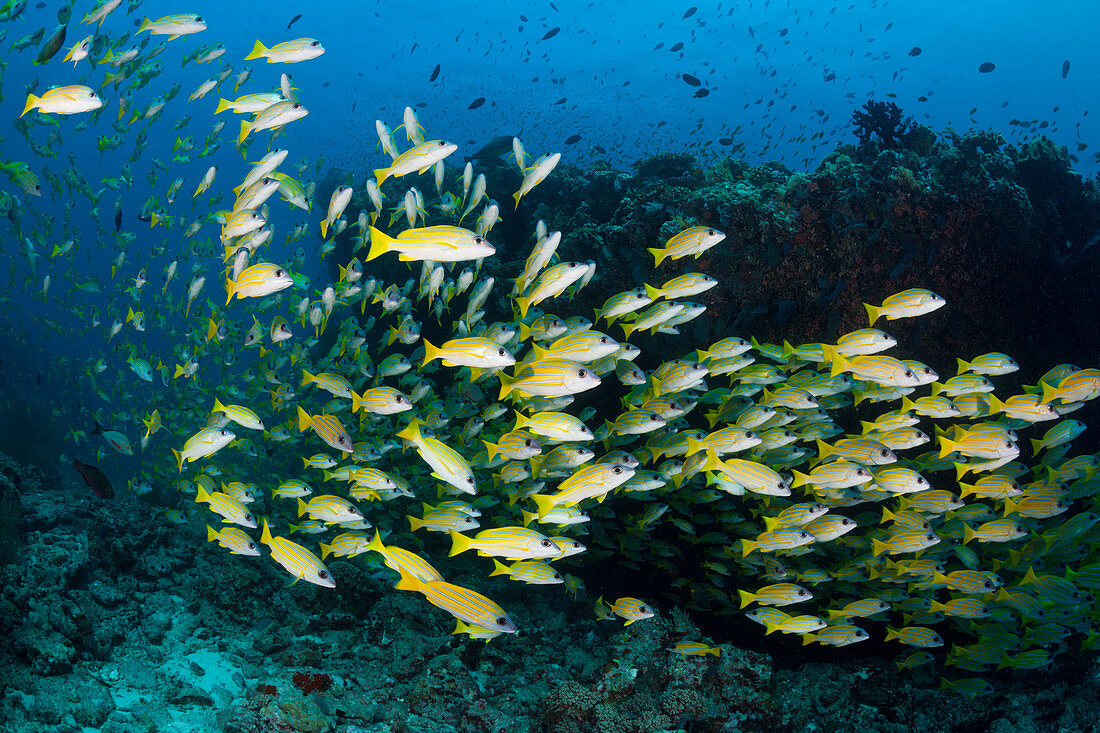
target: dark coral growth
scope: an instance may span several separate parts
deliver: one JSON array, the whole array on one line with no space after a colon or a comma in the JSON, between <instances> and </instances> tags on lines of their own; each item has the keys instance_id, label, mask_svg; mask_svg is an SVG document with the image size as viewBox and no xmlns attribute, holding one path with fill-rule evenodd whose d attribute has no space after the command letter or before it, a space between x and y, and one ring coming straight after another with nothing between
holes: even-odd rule
<instances>
[{"instance_id":1,"label":"dark coral growth","mask_svg":"<svg viewBox=\"0 0 1100 733\"><path fill-rule=\"evenodd\" d=\"M326 674L314 674L299 672L293 675L292 682L303 694L309 694L315 692L326 692L332 685L332 679L330 675Z\"/></svg>"},{"instance_id":2,"label":"dark coral growth","mask_svg":"<svg viewBox=\"0 0 1100 733\"><path fill-rule=\"evenodd\" d=\"M705 170L703 184L692 186L608 170L587 171L565 165L553 185L535 190L520 213L544 218L550 228L563 231L562 257L620 263L598 270L594 284L576 296L575 312L599 306L608 293L629 289L651 276L650 265L636 256L641 242L661 242L690 225L705 224L725 231L728 239L698 260L688 258L660 267L661 280L692 270L715 274L720 284L704 297L708 315L683 327L697 344L733 333L766 340L823 341L867 325L860 300L881 298L908 287L927 287L946 296L952 317L927 321L890 323L890 330L910 344L918 330L922 353L941 374L953 373L955 354L1012 349L1032 382L1040 375L1028 371L1061 359L1082 359L1080 340L1072 330L1043 327L1063 320L1062 303L1077 302L1084 313L1100 307L1094 280L1100 254L1100 199L1095 184L1074 173L1065 151L1043 139L1016 149L994 133L946 133L923 153L913 149L841 146L809 174L794 173L776 164L751 167L742 161L724 160ZM507 223L525 238L532 221L519 215ZM526 252L501 257L500 273L509 272Z\"/></svg>"},{"instance_id":3,"label":"dark coral growth","mask_svg":"<svg viewBox=\"0 0 1100 733\"><path fill-rule=\"evenodd\" d=\"M854 131L861 145L865 145L873 139L877 139L882 149L889 149L907 147L909 141L919 126L910 118L902 116L902 111L895 103L870 100L853 113L852 120Z\"/></svg>"}]
</instances>

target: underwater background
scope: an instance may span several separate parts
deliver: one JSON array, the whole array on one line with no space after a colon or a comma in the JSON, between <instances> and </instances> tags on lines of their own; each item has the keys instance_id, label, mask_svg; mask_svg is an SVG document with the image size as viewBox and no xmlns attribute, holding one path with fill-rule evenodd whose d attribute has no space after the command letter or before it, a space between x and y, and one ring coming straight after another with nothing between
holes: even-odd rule
<instances>
[{"instance_id":1,"label":"underwater background","mask_svg":"<svg viewBox=\"0 0 1100 733\"><path fill-rule=\"evenodd\" d=\"M358 3L5 0L0 20L0 276L0 730L9 731L900 731L1098 731L1097 598L1100 581L1096 414L1099 208L1094 33L1100 13L1091 3L718 2Z\"/></svg>"}]
</instances>

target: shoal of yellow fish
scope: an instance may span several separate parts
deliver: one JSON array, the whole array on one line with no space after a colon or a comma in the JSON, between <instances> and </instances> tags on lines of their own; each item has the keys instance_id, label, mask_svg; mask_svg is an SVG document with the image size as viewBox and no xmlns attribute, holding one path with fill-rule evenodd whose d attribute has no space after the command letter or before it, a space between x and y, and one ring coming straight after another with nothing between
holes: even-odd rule
<instances>
[{"instance_id":1,"label":"shoal of yellow fish","mask_svg":"<svg viewBox=\"0 0 1100 733\"><path fill-rule=\"evenodd\" d=\"M102 29L65 58L109 62L104 82L117 89L118 116L106 113L89 71L57 66L67 83L27 93L23 133L39 155L49 152L25 130L109 125L101 152L134 138L134 152L117 177L90 182L75 168L60 176L43 167L51 198L68 195L67 216L87 198L96 220L123 214L107 192L132 188L151 125L172 104L181 136L196 119L211 125L205 137L178 138L172 161L152 160L141 220L166 232L151 256L172 260L158 273L129 246L133 233L99 229L111 257L111 281L81 274L53 219L23 203L15 189L37 196L38 179L26 162L3 163L14 188L0 193L29 267L27 290L72 310L109 345L130 347L129 368L112 370L101 356L82 366L88 388L104 399L97 432L70 431L77 449L133 453L124 429L140 432L145 467L131 486L171 485L187 503L165 520L207 524L207 539L236 555L265 557L295 581L333 588L340 578L322 560L369 555L394 570L397 590L415 593L456 619L456 632L484 641L521 627L485 593L447 582L422 553L448 571L447 556L473 549L488 580L562 586L575 599L581 580L561 567L601 569L613 563L666 578L691 611L746 615L767 633L799 634L803 642L842 646L872 638L860 618L887 622L884 639L900 649L899 670L942 660L964 672L1043 667L1045 645L1077 634L1096 649L1094 595L1100 587L1100 515L1082 509L1100 490L1097 457L1072 451L1085 423L1062 418L1100 395L1100 370L1060 364L1019 394L998 393L997 379L1020 368L1007 354L960 355L958 376L937 375L921 363L893 356L897 341L877 327L902 318L950 316L943 296L915 287L868 306L869 327L824 344L762 344L733 335L710 344L682 340L681 353L657 356L646 341L702 314L707 306L686 301L716 286L718 273L676 272L725 240L723 231L700 224L623 255L654 255L653 281L611 296L592 314L576 313L569 300L610 264L557 253L562 237L539 221L522 271L483 273L500 210L470 163L460 173L448 164L458 145L426 136L411 107L400 122L406 149L384 121L376 122L380 146L391 158L360 185L341 185L317 208L307 163L288 163L294 123L308 113L288 75L260 80L226 62L179 113L178 87L156 91L160 46L129 42L117 0L109 0L83 16ZM296 64L325 53L316 39L293 39L268 46L256 39L247 59ZM531 161L518 138L512 146L523 184L510 194L516 207L559 163L557 152ZM660 612L629 587L614 602L595 601L596 616L634 624ZM140 22L138 31L173 39L206 31L202 17L182 13ZM317 289L294 270L336 251L336 237L350 244L336 280ZM591 389L619 399L623 410L596 422L593 408L575 409L575 397ZM230 78L255 90L200 111L204 94ZM199 162L220 148L236 146L245 161L234 170ZM668 647L675 654L718 655L718 647L686 638ZM287 232L273 225L276 192L300 221ZM219 44L197 48L183 63L214 63L226 50ZM172 343L162 354L149 353L128 326ZM250 116L234 131L214 116L226 110ZM184 183L195 184L195 212L174 197ZM855 402L864 407L860 432L845 434ZM223 283L226 297L200 299L205 283ZM623 329L622 341L593 328L601 319ZM137 399L135 376L160 387ZM590 548L581 539L595 523L604 528ZM109 306L89 305L83 297L109 292ZM986 688L961 680L948 687L977 694ZM502 297L499 277L515 277L512 293ZM481 206L475 225L461 221ZM394 217L382 225L387 199Z\"/></svg>"}]
</instances>

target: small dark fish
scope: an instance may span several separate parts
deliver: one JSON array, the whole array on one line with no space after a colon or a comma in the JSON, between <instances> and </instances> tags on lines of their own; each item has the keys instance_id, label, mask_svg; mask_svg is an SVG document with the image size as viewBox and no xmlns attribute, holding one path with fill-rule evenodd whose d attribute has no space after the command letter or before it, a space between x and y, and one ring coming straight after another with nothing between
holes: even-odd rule
<instances>
[{"instance_id":1,"label":"small dark fish","mask_svg":"<svg viewBox=\"0 0 1100 733\"><path fill-rule=\"evenodd\" d=\"M705 88L701 88L695 91L693 97L700 98L708 96L711 90Z\"/></svg>"},{"instance_id":2,"label":"small dark fish","mask_svg":"<svg viewBox=\"0 0 1100 733\"><path fill-rule=\"evenodd\" d=\"M553 104L555 105L562 104L566 102L567 98L562 97Z\"/></svg>"},{"instance_id":3,"label":"small dark fish","mask_svg":"<svg viewBox=\"0 0 1100 733\"><path fill-rule=\"evenodd\" d=\"M151 219L151 215L144 215L140 214L136 216L138 220L144 222L149 222L153 219Z\"/></svg>"},{"instance_id":4,"label":"small dark fish","mask_svg":"<svg viewBox=\"0 0 1100 733\"><path fill-rule=\"evenodd\" d=\"M110 499L114 497L114 491L109 480L105 474L96 467L86 464L81 463L78 459L74 458L72 464L75 469L80 473L86 483L95 493L98 496L105 499Z\"/></svg>"},{"instance_id":5,"label":"small dark fish","mask_svg":"<svg viewBox=\"0 0 1100 733\"><path fill-rule=\"evenodd\" d=\"M670 52L675 52L683 49L684 47L683 42L678 42L669 49Z\"/></svg>"},{"instance_id":6,"label":"small dark fish","mask_svg":"<svg viewBox=\"0 0 1100 733\"><path fill-rule=\"evenodd\" d=\"M302 14L296 14L290 21L287 26L288 31L290 29L292 25L302 18Z\"/></svg>"},{"instance_id":7,"label":"small dark fish","mask_svg":"<svg viewBox=\"0 0 1100 733\"><path fill-rule=\"evenodd\" d=\"M36 65L41 65L45 64L51 60L61 47L65 40L67 29L66 25L60 25L55 31L53 35L44 43L36 59L33 63Z\"/></svg>"},{"instance_id":8,"label":"small dark fish","mask_svg":"<svg viewBox=\"0 0 1100 733\"><path fill-rule=\"evenodd\" d=\"M323 82L322 87L325 88L329 86L330 85L330 81L325 80L327 81Z\"/></svg>"},{"instance_id":9,"label":"small dark fish","mask_svg":"<svg viewBox=\"0 0 1100 733\"><path fill-rule=\"evenodd\" d=\"M57 12L58 23L67 24L71 18L72 14L72 9L71 5L63 5Z\"/></svg>"},{"instance_id":10,"label":"small dark fish","mask_svg":"<svg viewBox=\"0 0 1100 733\"><path fill-rule=\"evenodd\" d=\"M1062 66L1062 77L1063 79L1067 78L1070 68L1070 60L1065 60Z\"/></svg>"},{"instance_id":11,"label":"small dark fish","mask_svg":"<svg viewBox=\"0 0 1100 733\"><path fill-rule=\"evenodd\" d=\"M979 73L989 73L995 70L995 64L991 62L983 62L978 68Z\"/></svg>"},{"instance_id":12,"label":"small dark fish","mask_svg":"<svg viewBox=\"0 0 1100 733\"><path fill-rule=\"evenodd\" d=\"M480 97L471 102L467 110L473 110L483 106L486 100L484 97Z\"/></svg>"},{"instance_id":13,"label":"small dark fish","mask_svg":"<svg viewBox=\"0 0 1100 733\"><path fill-rule=\"evenodd\" d=\"M914 46L908 53L908 55L913 57L921 55L922 49L918 46Z\"/></svg>"},{"instance_id":14,"label":"small dark fish","mask_svg":"<svg viewBox=\"0 0 1100 733\"><path fill-rule=\"evenodd\" d=\"M545 33L541 40L545 41L559 34L561 29L558 27L554 27Z\"/></svg>"},{"instance_id":15,"label":"small dark fish","mask_svg":"<svg viewBox=\"0 0 1100 733\"><path fill-rule=\"evenodd\" d=\"M696 6L692 6L686 11L682 17L682 20L691 17L696 13L698 9Z\"/></svg>"},{"instance_id":16,"label":"small dark fish","mask_svg":"<svg viewBox=\"0 0 1100 733\"><path fill-rule=\"evenodd\" d=\"M429 82L434 82L438 78L441 69L441 65L437 64L434 68L429 78Z\"/></svg>"},{"instance_id":17,"label":"small dark fish","mask_svg":"<svg viewBox=\"0 0 1100 733\"><path fill-rule=\"evenodd\" d=\"M123 216L121 208L119 208L116 212L114 219L116 233L120 232Z\"/></svg>"},{"instance_id":18,"label":"small dark fish","mask_svg":"<svg viewBox=\"0 0 1100 733\"><path fill-rule=\"evenodd\" d=\"M786 28L784 28L780 30L779 35L781 37L785 37L788 33L790 31Z\"/></svg>"},{"instance_id":19,"label":"small dark fish","mask_svg":"<svg viewBox=\"0 0 1100 733\"><path fill-rule=\"evenodd\" d=\"M696 77L688 73L684 73L680 76L682 76L683 81L687 83L688 85L697 87L701 85L701 81Z\"/></svg>"},{"instance_id":20,"label":"small dark fish","mask_svg":"<svg viewBox=\"0 0 1100 733\"><path fill-rule=\"evenodd\" d=\"M527 16L526 16L522 14L519 17L522 22L527 22L528 20Z\"/></svg>"},{"instance_id":21,"label":"small dark fish","mask_svg":"<svg viewBox=\"0 0 1100 733\"><path fill-rule=\"evenodd\" d=\"M581 134L575 134L567 138L564 142L565 144L570 145L577 143L581 138Z\"/></svg>"},{"instance_id":22,"label":"small dark fish","mask_svg":"<svg viewBox=\"0 0 1100 733\"><path fill-rule=\"evenodd\" d=\"M485 144L466 159L467 161L476 160L480 162L491 164L499 163L500 156L512 152L512 143L514 135L501 135L494 138Z\"/></svg>"},{"instance_id":23,"label":"small dark fish","mask_svg":"<svg viewBox=\"0 0 1100 733\"><path fill-rule=\"evenodd\" d=\"M44 2L40 2L35 5L35 9L40 9L45 8L47 4Z\"/></svg>"}]
</instances>

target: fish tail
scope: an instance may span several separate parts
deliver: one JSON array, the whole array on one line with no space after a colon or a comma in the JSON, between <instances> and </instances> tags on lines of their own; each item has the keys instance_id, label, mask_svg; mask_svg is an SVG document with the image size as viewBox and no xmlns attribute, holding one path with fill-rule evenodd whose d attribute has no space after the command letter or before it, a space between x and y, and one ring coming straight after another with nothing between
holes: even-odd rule
<instances>
[{"instance_id":1,"label":"fish tail","mask_svg":"<svg viewBox=\"0 0 1100 733\"><path fill-rule=\"evenodd\" d=\"M264 517L262 530L261 543L270 545L273 541L268 522Z\"/></svg>"},{"instance_id":2,"label":"fish tail","mask_svg":"<svg viewBox=\"0 0 1100 733\"><path fill-rule=\"evenodd\" d=\"M230 101L220 97L214 113L215 114L219 114L231 108L232 103Z\"/></svg>"},{"instance_id":3,"label":"fish tail","mask_svg":"<svg viewBox=\"0 0 1100 733\"><path fill-rule=\"evenodd\" d=\"M431 344L426 338L421 338L425 350L425 354L421 366L422 370L430 362L436 358L437 358L439 352L439 348Z\"/></svg>"},{"instance_id":4,"label":"fish tail","mask_svg":"<svg viewBox=\"0 0 1100 733\"><path fill-rule=\"evenodd\" d=\"M149 17L145 16L137 32L138 33L148 30L152 27L153 24Z\"/></svg>"},{"instance_id":5,"label":"fish tail","mask_svg":"<svg viewBox=\"0 0 1100 733\"><path fill-rule=\"evenodd\" d=\"M368 230L370 234L370 248L365 261L369 261L377 258L389 251L392 245L395 240L373 226L368 226Z\"/></svg>"},{"instance_id":6,"label":"fish tail","mask_svg":"<svg viewBox=\"0 0 1100 733\"><path fill-rule=\"evenodd\" d=\"M321 235L322 233L322 239L328 238L327 237L328 221L327 217L320 222Z\"/></svg>"},{"instance_id":7,"label":"fish tail","mask_svg":"<svg viewBox=\"0 0 1100 733\"><path fill-rule=\"evenodd\" d=\"M873 552L873 556L876 557L882 554L886 551L887 547L886 543L877 539L872 539Z\"/></svg>"},{"instance_id":8,"label":"fish tail","mask_svg":"<svg viewBox=\"0 0 1100 733\"><path fill-rule=\"evenodd\" d=\"M520 200L521 196L521 192L517 191L513 196L515 201L514 210L518 210L518 204Z\"/></svg>"},{"instance_id":9,"label":"fish tail","mask_svg":"<svg viewBox=\"0 0 1100 733\"><path fill-rule=\"evenodd\" d=\"M425 585L420 579L412 575L402 574L399 582L395 585L395 589L399 590L414 591L420 591Z\"/></svg>"},{"instance_id":10,"label":"fish tail","mask_svg":"<svg viewBox=\"0 0 1100 733\"><path fill-rule=\"evenodd\" d=\"M971 368L971 364L967 362L960 358L956 358L958 369L958 375L963 373Z\"/></svg>"},{"instance_id":11,"label":"fish tail","mask_svg":"<svg viewBox=\"0 0 1100 733\"><path fill-rule=\"evenodd\" d=\"M297 516L300 517L308 511L308 505L299 497L297 500Z\"/></svg>"},{"instance_id":12,"label":"fish tail","mask_svg":"<svg viewBox=\"0 0 1100 733\"><path fill-rule=\"evenodd\" d=\"M501 381L501 388L498 397L498 401L502 400L512 392L515 379L514 377L509 377L502 372L497 374Z\"/></svg>"},{"instance_id":13,"label":"fish tail","mask_svg":"<svg viewBox=\"0 0 1100 733\"><path fill-rule=\"evenodd\" d=\"M971 541L974 537L976 533L970 526L964 523L964 533L963 544L965 545Z\"/></svg>"},{"instance_id":14,"label":"fish tail","mask_svg":"<svg viewBox=\"0 0 1100 733\"><path fill-rule=\"evenodd\" d=\"M880 308L864 302L863 304L868 314L869 320L869 325L873 326L880 316Z\"/></svg>"},{"instance_id":15,"label":"fish tail","mask_svg":"<svg viewBox=\"0 0 1100 733\"><path fill-rule=\"evenodd\" d=\"M258 39L254 43L252 51L243 60L251 60L263 57L268 50Z\"/></svg>"},{"instance_id":16,"label":"fish tail","mask_svg":"<svg viewBox=\"0 0 1100 733\"><path fill-rule=\"evenodd\" d=\"M247 121L242 121L239 134L237 140L237 144L238 146L242 145L245 139L251 131L251 124Z\"/></svg>"},{"instance_id":17,"label":"fish tail","mask_svg":"<svg viewBox=\"0 0 1100 733\"><path fill-rule=\"evenodd\" d=\"M227 295L226 306L230 303L236 291L236 281L227 278L226 283L226 287ZM216 328L211 329L216 333ZM211 321L211 326L213 326L213 321Z\"/></svg>"},{"instance_id":18,"label":"fish tail","mask_svg":"<svg viewBox=\"0 0 1100 733\"><path fill-rule=\"evenodd\" d=\"M533 495L531 498L535 503L538 508L538 517L541 519L545 517L555 506L552 496L546 495Z\"/></svg>"},{"instance_id":19,"label":"fish tail","mask_svg":"<svg viewBox=\"0 0 1100 733\"><path fill-rule=\"evenodd\" d=\"M359 411L360 407L364 401L362 397L356 392L352 391L352 413Z\"/></svg>"},{"instance_id":20,"label":"fish tail","mask_svg":"<svg viewBox=\"0 0 1100 733\"><path fill-rule=\"evenodd\" d=\"M308 413L299 405L297 409L298 427L299 433L304 431L311 425L311 419Z\"/></svg>"},{"instance_id":21,"label":"fish tail","mask_svg":"<svg viewBox=\"0 0 1100 733\"><path fill-rule=\"evenodd\" d=\"M40 98L32 94L28 94L25 106L20 116L21 117L25 115L32 109L36 106Z\"/></svg>"},{"instance_id":22,"label":"fish tail","mask_svg":"<svg viewBox=\"0 0 1100 733\"><path fill-rule=\"evenodd\" d=\"M390 175L391 168L382 168L373 170L378 186L380 187L382 184Z\"/></svg>"},{"instance_id":23,"label":"fish tail","mask_svg":"<svg viewBox=\"0 0 1100 733\"><path fill-rule=\"evenodd\" d=\"M381 540L379 531L377 529L372 538L367 545L367 549L373 551L381 553L385 548Z\"/></svg>"},{"instance_id":24,"label":"fish tail","mask_svg":"<svg viewBox=\"0 0 1100 733\"><path fill-rule=\"evenodd\" d=\"M493 558L494 570L490 573L490 577L497 575L509 575L509 568L504 564L495 558Z\"/></svg>"},{"instance_id":25,"label":"fish tail","mask_svg":"<svg viewBox=\"0 0 1100 733\"><path fill-rule=\"evenodd\" d=\"M332 551L332 545L327 545L323 543L319 543L319 546L322 552L322 560L327 558L327 557Z\"/></svg>"},{"instance_id":26,"label":"fish tail","mask_svg":"<svg viewBox=\"0 0 1100 733\"><path fill-rule=\"evenodd\" d=\"M415 531L419 529L424 525L424 521L418 518L411 515L406 515L406 519L409 521L410 527L410 531Z\"/></svg>"},{"instance_id":27,"label":"fish tail","mask_svg":"<svg viewBox=\"0 0 1100 733\"><path fill-rule=\"evenodd\" d=\"M667 250L658 248L647 248L647 251L651 253L654 256L655 260L654 266L656 267L660 265L663 261L667 255Z\"/></svg>"},{"instance_id":28,"label":"fish tail","mask_svg":"<svg viewBox=\"0 0 1100 733\"><path fill-rule=\"evenodd\" d=\"M1039 404L1046 404L1058 397L1057 388L1044 381L1042 384L1042 396Z\"/></svg>"},{"instance_id":29,"label":"fish tail","mask_svg":"<svg viewBox=\"0 0 1100 733\"><path fill-rule=\"evenodd\" d=\"M422 436L419 428L420 424L418 420L413 419L406 428L396 433L396 437L413 442L417 440Z\"/></svg>"},{"instance_id":30,"label":"fish tail","mask_svg":"<svg viewBox=\"0 0 1100 733\"><path fill-rule=\"evenodd\" d=\"M195 503L209 503L211 497L201 485L197 487L197 491L196 496L194 500Z\"/></svg>"},{"instance_id":31,"label":"fish tail","mask_svg":"<svg viewBox=\"0 0 1100 733\"><path fill-rule=\"evenodd\" d=\"M531 296L526 296L524 297L519 297L515 299L515 303L519 306L522 317L526 317L528 309L530 308L531 302Z\"/></svg>"},{"instance_id":32,"label":"fish tail","mask_svg":"<svg viewBox=\"0 0 1100 733\"><path fill-rule=\"evenodd\" d=\"M207 542L213 541L219 537L218 531L207 525Z\"/></svg>"},{"instance_id":33,"label":"fish tail","mask_svg":"<svg viewBox=\"0 0 1100 733\"><path fill-rule=\"evenodd\" d=\"M455 556L472 548L471 539L451 529L449 535L452 541L452 547L448 556Z\"/></svg>"},{"instance_id":34,"label":"fish tail","mask_svg":"<svg viewBox=\"0 0 1100 733\"><path fill-rule=\"evenodd\" d=\"M944 436L940 436L940 443L939 458L943 458L956 449L957 444Z\"/></svg>"},{"instance_id":35,"label":"fish tail","mask_svg":"<svg viewBox=\"0 0 1100 733\"><path fill-rule=\"evenodd\" d=\"M645 284L645 291L647 295L651 300L655 301L661 297L664 293L663 289L654 287L648 284Z\"/></svg>"},{"instance_id":36,"label":"fish tail","mask_svg":"<svg viewBox=\"0 0 1100 733\"><path fill-rule=\"evenodd\" d=\"M740 608L744 608L754 601L756 599L756 595L750 592L743 590L737 590L740 598Z\"/></svg>"},{"instance_id":37,"label":"fish tail","mask_svg":"<svg viewBox=\"0 0 1100 733\"><path fill-rule=\"evenodd\" d=\"M181 473L182 473L183 460L182 455L179 451L172 449L172 451L177 461L178 466Z\"/></svg>"},{"instance_id":38,"label":"fish tail","mask_svg":"<svg viewBox=\"0 0 1100 733\"><path fill-rule=\"evenodd\" d=\"M491 463L499 452L500 450L499 445L484 440L482 441L485 446L487 451L488 461Z\"/></svg>"},{"instance_id":39,"label":"fish tail","mask_svg":"<svg viewBox=\"0 0 1100 733\"><path fill-rule=\"evenodd\" d=\"M302 369L302 378L300 383L300 387L303 387L311 383L316 381L316 377L305 369Z\"/></svg>"}]
</instances>

